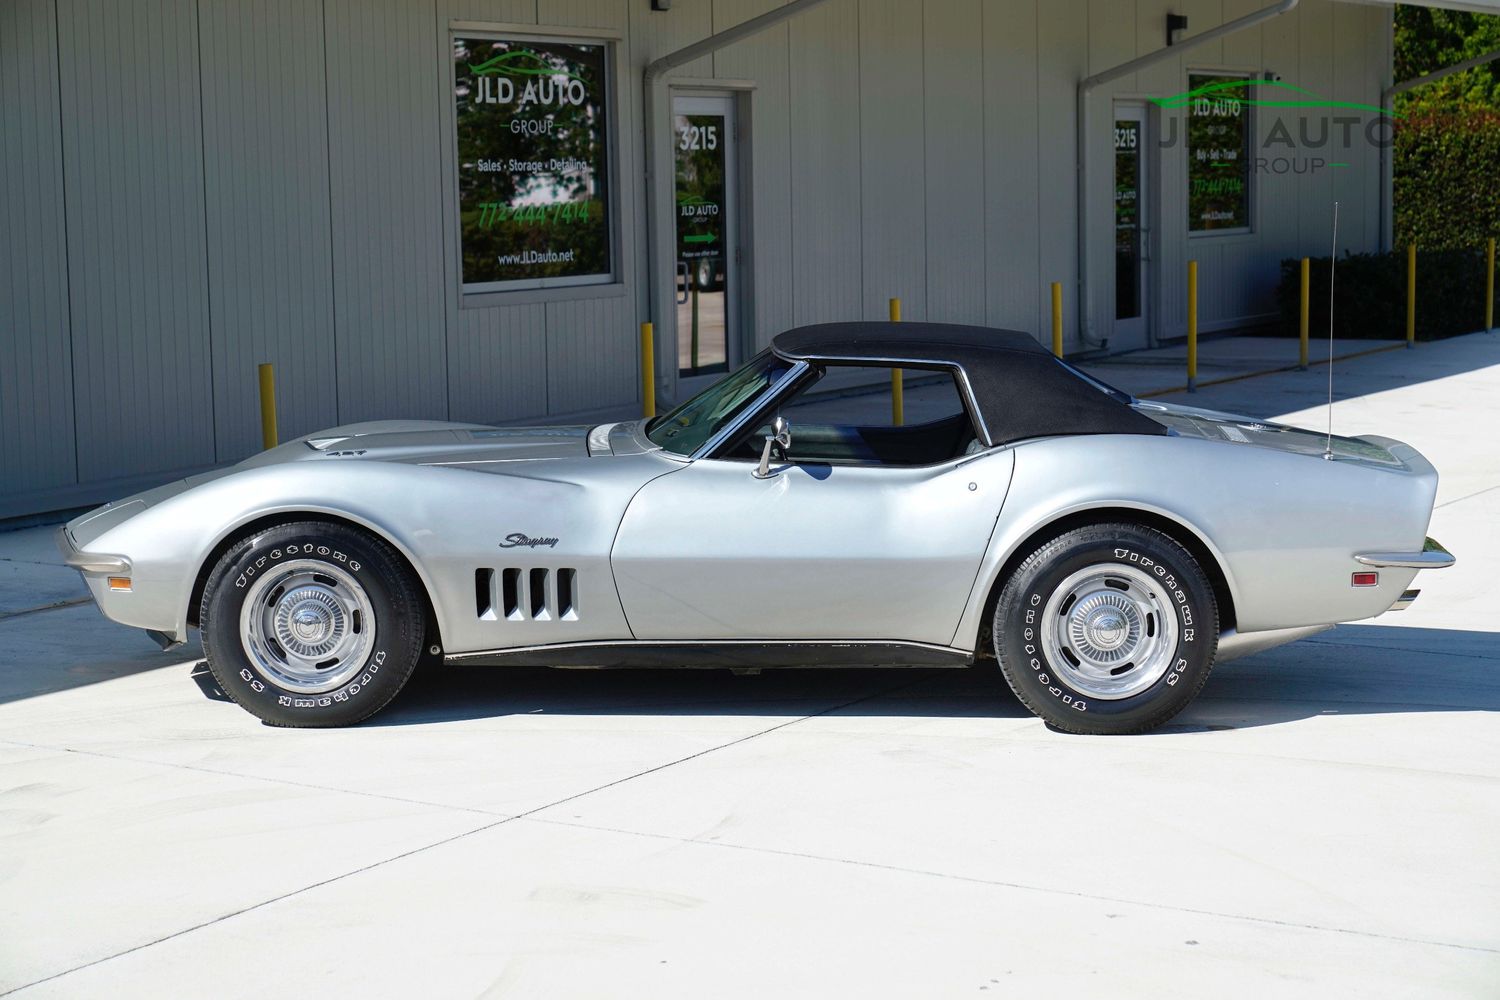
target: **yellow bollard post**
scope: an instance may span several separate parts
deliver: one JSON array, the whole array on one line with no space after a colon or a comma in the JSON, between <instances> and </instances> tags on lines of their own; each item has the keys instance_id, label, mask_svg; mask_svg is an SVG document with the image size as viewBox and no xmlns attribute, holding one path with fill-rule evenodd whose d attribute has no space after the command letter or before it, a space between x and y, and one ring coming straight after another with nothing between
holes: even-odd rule
<instances>
[{"instance_id":1,"label":"yellow bollard post","mask_svg":"<svg viewBox=\"0 0 1500 1000\"><path fill-rule=\"evenodd\" d=\"M1495 272L1496 240L1492 236L1487 242L1486 269L1485 314L1485 330L1490 331L1494 329Z\"/></svg>"},{"instance_id":2,"label":"yellow bollard post","mask_svg":"<svg viewBox=\"0 0 1500 1000\"><path fill-rule=\"evenodd\" d=\"M656 416L654 374L654 340L653 323L643 322L640 328L642 396L643 416L650 418Z\"/></svg>"},{"instance_id":3,"label":"yellow bollard post","mask_svg":"<svg viewBox=\"0 0 1500 1000\"><path fill-rule=\"evenodd\" d=\"M892 393L892 420L894 426L902 426L904 422L904 396L903 373L901 369L892 369L891 381ZM899 298L890 298L889 303L889 316L891 323L901 322L901 306Z\"/></svg>"},{"instance_id":4,"label":"yellow bollard post","mask_svg":"<svg viewBox=\"0 0 1500 1000\"><path fill-rule=\"evenodd\" d=\"M1415 337L1416 291L1416 245L1413 241L1408 247L1407 264L1407 288L1406 345L1408 349L1414 347Z\"/></svg>"},{"instance_id":5,"label":"yellow bollard post","mask_svg":"<svg viewBox=\"0 0 1500 1000\"><path fill-rule=\"evenodd\" d=\"M278 435L273 366L269 362L258 365L259 387L263 448L268 450L278 445Z\"/></svg>"},{"instance_id":6,"label":"yellow bollard post","mask_svg":"<svg viewBox=\"0 0 1500 1000\"><path fill-rule=\"evenodd\" d=\"M1299 357L1298 370L1307 371L1309 356L1309 314L1310 292L1310 259L1304 256L1300 263L1299 339Z\"/></svg>"},{"instance_id":7,"label":"yellow bollard post","mask_svg":"<svg viewBox=\"0 0 1500 1000\"><path fill-rule=\"evenodd\" d=\"M1197 261L1188 261L1187 350L1187 391L1196 393L1197 363L1197 336L1198 332L1197 313L1198 291L1198 274Z\"/></svg>"},{"instance_id":8,"label":"yellow bollard post","mask_svg":"<svg viewBox=\"0 0 1500 1000\"><path fill-rule=\"evenodd\" d=\"M1052 282L1051 287L1052 325L1052 350L1055 357L1063 358L1063 328L1062 299L1062 286L1060 282Z\"/></svg>"}]
</instances>

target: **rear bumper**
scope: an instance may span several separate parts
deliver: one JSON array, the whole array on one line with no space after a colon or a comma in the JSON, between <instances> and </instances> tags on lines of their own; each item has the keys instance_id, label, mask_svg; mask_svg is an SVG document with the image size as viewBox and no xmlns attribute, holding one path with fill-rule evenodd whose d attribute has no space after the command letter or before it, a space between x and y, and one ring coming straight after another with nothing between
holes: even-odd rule
<instances>
[{"instance_id":1,"label":"rear bumper","mask_svg":"<svg viewBox=\"0 0 1500 1000\"><path fill-rule=\"evenodd\" d=\"M1391 606L1390 611L1401 611L1410 607L1415 601L1420 593L1420 589L1408 589L1403 592L1401 597Z\"/></svg>"},{"instance_id":2,"label":"rear bumper","mask_svg":"<svg viewBox=\"0 0 1500 1000\"><path fill-rule=\"evenodd\" d=\"M1431 537L1428 537L1421 552L1382 552L1355 554L1355 560L1363 565L1379 568L1436 569L1451 567L1455 562L1455 557Z\"/></svg>"}]
</instances>

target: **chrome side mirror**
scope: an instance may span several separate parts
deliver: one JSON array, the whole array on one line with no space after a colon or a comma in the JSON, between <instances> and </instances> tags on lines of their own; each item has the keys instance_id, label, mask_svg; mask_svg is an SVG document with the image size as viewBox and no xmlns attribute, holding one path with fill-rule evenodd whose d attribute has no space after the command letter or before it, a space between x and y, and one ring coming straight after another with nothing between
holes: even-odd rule
<instances>
[{"instance_id":1,"label":"chrome side mirror","mask_svg":"<svg viewBox=\"0 0 1500 1000\"><path fill-rule=\"evenodd\" d=\"M766 436L759 464L753 475L756 479L766 479L771 477L770 463L774 452L779 452L780 459L785 460L791 443L790 423L783 417L778 415L772 424L772 433Z\"/></svg>"}]
</instances>

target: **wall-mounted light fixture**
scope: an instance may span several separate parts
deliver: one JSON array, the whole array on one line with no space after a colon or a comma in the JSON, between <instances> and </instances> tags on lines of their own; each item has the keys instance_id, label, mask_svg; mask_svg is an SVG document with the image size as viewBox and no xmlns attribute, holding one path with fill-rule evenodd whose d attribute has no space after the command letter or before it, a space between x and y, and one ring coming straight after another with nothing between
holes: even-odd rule
<instances>
[{"instance_id":1,"label":"wall-mounted light fixture","mask_svg":"<svg viewBox=\"0 0 1500 1000\"><path fill-rule=\"evenodd\" d=\"M1166 14L1166 43L1169 47L1181 41L1188 27L1188 16L1179 14L1170 13Z\"/></svg>"}]
</instances>

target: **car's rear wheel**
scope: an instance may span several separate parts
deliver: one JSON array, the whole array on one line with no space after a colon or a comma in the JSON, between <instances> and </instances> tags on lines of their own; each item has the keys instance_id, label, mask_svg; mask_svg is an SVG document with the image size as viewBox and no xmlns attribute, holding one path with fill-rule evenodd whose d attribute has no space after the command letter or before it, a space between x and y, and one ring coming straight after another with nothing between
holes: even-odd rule
<instances>
[{"instance_id":1,"label":"car's rear wheel","mask_svg":"<svg viewBox=\"0 0 1500 1000\"><path fill-rule=\"evenodd\" d=\"M1218 635L1217 609L1212 588L1201 566L1185 548L1159 530L1115 522L1070 530L1037 547L1012 573L997 598L993 622L994 645L1005 680L1027 708L1057 729L1083 734L1124 734L1151 730L1172 718L1194 698L1211 672Z\"/></svg>"},{"instance_id":2,"label":"car's rear wheel","mask_svg":"<svg viewBox=\"0 0 1500 1000\"><path fill-rule=\"evenodd\" d=\"M232 544L213 569L206 586L199 617L207 663L219 684L236 702L272 726L325 727L358 723L386 705L404 686L422 653L426 620L418 583L398 554L385 541L343 524L299 521L254 532Z\"/></svg>"}]
</instances>

